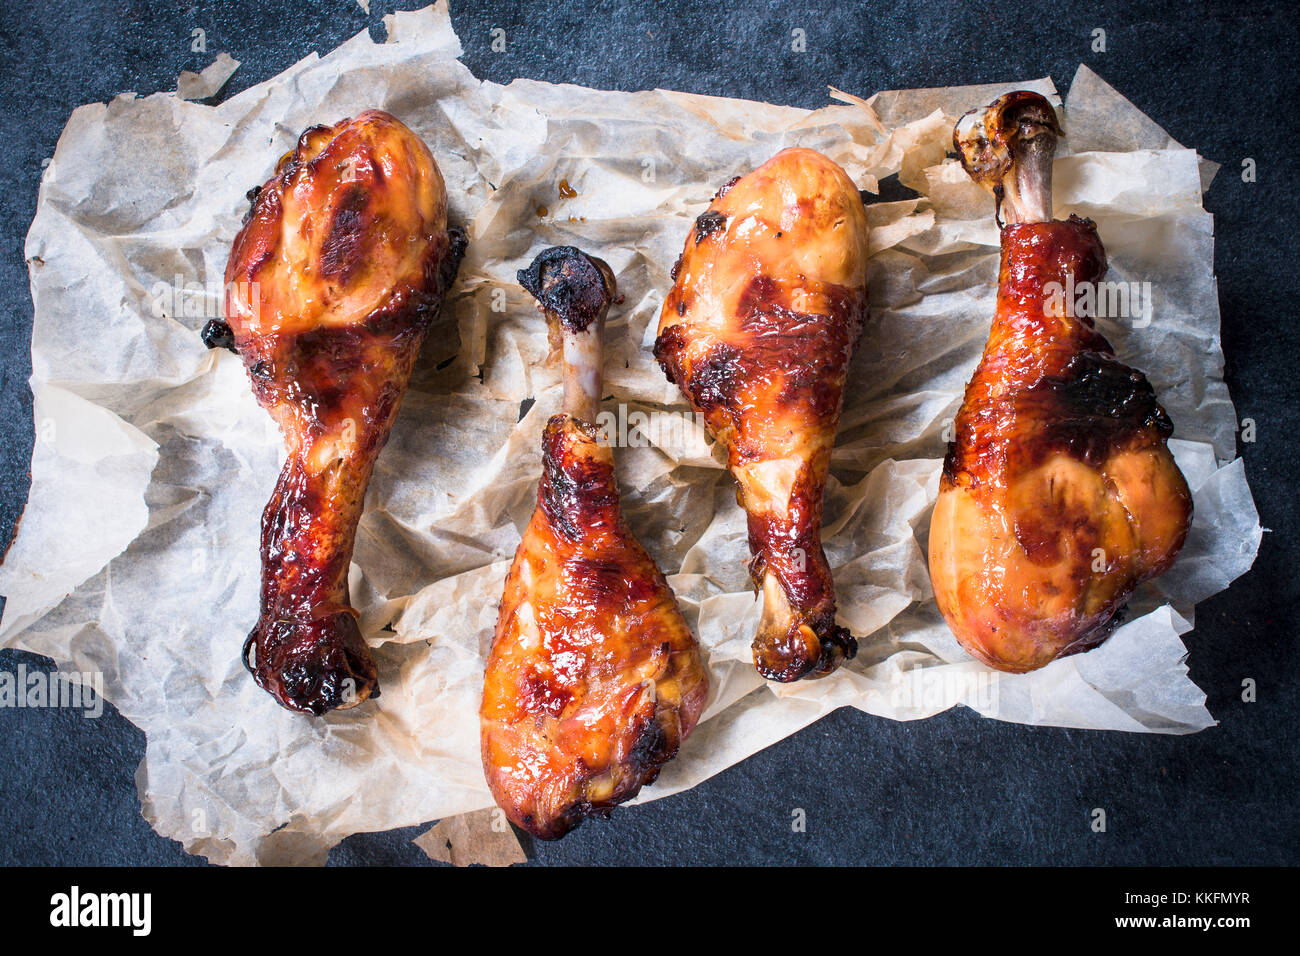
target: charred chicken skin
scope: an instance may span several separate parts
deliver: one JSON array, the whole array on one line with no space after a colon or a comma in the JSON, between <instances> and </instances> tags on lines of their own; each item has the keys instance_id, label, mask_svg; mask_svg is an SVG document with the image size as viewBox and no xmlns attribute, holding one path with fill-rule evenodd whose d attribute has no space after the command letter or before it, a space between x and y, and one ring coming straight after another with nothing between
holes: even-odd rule
<instances>
[{"instance_id":1,"label":"charred chicken skin","mask_svg":"<svg viewBox=\"0 0 1300 956\"><path fill-rule=\"evenodd\" d=\"M564 360L564 412L550 418L543 436L543 469L536 506L507 578L485 676L481 713L481 740L484 771L495 800L513 822L541 839L559 838L590 815L607 812L654 780L698 722L708 694L708 676L695 640L661 571L633 536L621 514L611 449L601 444L595 422L599 409L602 326L616 286L607 265L568 246L546 250L519 276L521 284L539 301Z\"/></svg>"},{"instance_id":2,"label":"charred chicken skin","mask_svg":"<svg viewBox=\"0 0 1300 956\"><path fill-rule=\"evenodd\" d=\"M997 307L985 353L966 390L944 466L929 539L929 567L938 605L959 641L974 657L999 670L1024 673L1103 642L1114 627L1114 616L1139 583L1170 568L1185 540L1192 514L1192 496L1166 444L1173 426L1143 374L1120 363L1089 315L1077 314L1059 291L1100 282L1107 264L1094 223L1072 216L1066 222L1051 219L1051 162L1059 127L1050 103L1037 94L1017 91L963 117L953 139L970 176L994 194L1003 226Z\"/></svg>"},{"instance_id":3,"label":"charred chicken skin","mask_svg":"<svg viewBox=\"0 0 1300 956\"><path fill-rule=\"evenodd\" d=\"M765 678L782 682L827 675L857 652L856 640L835 621L836 606L831 571L821 544L823 494L841 410L848 365L859 340L867 312L868 225L859 190L837 164L810 149L788 149L722 189L691 229L673 275L675 283L664 304L654 352L668 379L680 387L716 439L728 449L730 471L738 483L738 501L747 513L752 578L763 599L762 617L752 646L756 668Z\"/></svg>"},{"instance_id":4,"label":"charred chicken skin","mask_svg":"<svg viewBox=\"0 0 1300 956\"><path fill-rule=\"evenodd\" d=\"M226 272L225 322L208 323L204 341L233 348L243 359L257 400L275 419L286 441L287 461L262 519L260 616L244 647L244 662L258 683L287 709L312 714L350 707L378 694L377 672L350 605L347 579L357 525L374 461L386 441L427 328L457 270L464 243L447 229L444 181L426 145L392 115L371 110L332 126L311 127L279 162L273 177L253 194L250 212L234 241Z\"/></svg>"}]
</instances>

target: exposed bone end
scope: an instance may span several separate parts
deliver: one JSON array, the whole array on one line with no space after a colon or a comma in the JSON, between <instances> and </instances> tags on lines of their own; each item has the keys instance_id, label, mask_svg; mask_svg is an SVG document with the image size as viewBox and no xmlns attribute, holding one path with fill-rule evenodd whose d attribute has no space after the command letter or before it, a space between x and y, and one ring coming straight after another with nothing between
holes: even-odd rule
<instances>
[{"instance_id":1,"label":"exposed bone end","mask_svg":"<svg viewBox=\"0 0 1300 956\"><path fill-rule=\"evenodd\" d=\"M538 302L550 320L558 322L564 331L581 333L593 322L603 318L616 293L616 284L611 268L602 260L589 256L572 246L543 249L528 268L517 273L518 281Z\"/></svg>"},{"instance_id":2,"label":"exposed bone end","mask_svg":"<svg viewBox=\"0 0 1300 956\"><path fill-rule=\"evenodd\" d=\"M534 297L547 319L552 349L562 350L564 373L564 411L580 419L593 423L599 411L601 380L601 351L603 327L609 306L616 296L616 283L612 270L604 261L585 254L575 247L550 247L539 254L528 268L516 273L521 286Z\"/></svg>"},{"instance_id":3,"label":"exposed bone end","mask_svg":"<svg viewBox=\"0 0 1300 956\"><path fill-rule=\"evenodd\" d=\"M954 130L954 144L965 169L974 181L993 194L998 203L998 218L1008 223L1050 221L1052 217L1052 162L1058 137L1063 134L1051 104L1040 94L1029 91L1016 91L1002 96L986 107L973 110L961 117Z\"/></svg>"},{"instance_id":4,"label":"exposed bone end","mask_svg":"<svg viewBox=\"0 0 1300 956\"><path fill-rule=\"evenodd\" d=\"M246 640L243 651L243 662L258 684L288 710L319 716L331 710L349 709L380 695L377 667L359 631L356 612L348 606L340 610L309 617L283 617L263 615Z\"/></svg>"},{"instance_id":5,"label":"exposed bone end","mask_svg":"<svg viewBox=\"0 0 1300 956\"><path fill-rule=\"evenodd\" d=\"M763 609L758 629L751 646L756 669L765 679L780 683L789 683L802 679L817 679L827 676L856 656L858 644L848 630L835 623L833 606L827 611L810 615L797 611L791 607L783 586L775 574L767 572L762 579Z\"/></svg>"}]
</instances>

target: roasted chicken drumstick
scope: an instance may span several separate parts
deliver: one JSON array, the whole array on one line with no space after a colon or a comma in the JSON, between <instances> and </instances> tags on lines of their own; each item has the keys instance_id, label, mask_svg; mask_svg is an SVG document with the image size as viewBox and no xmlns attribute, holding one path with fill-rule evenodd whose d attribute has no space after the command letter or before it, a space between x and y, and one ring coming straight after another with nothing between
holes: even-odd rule
<instances>
[{"instance_id":1,"label":"roasted chicken drumstick","mask_svg":"<svg viewBox=\"0 0 1300 956\"><path fill-rule=\"evenodd\" d=\"M545 250L518 278L545 311L554 344L563 350L565 411L550 418L543 435L543 468L536 509L520 543L506 583L486 672L481 712L483 770L495 799L514 823L543 839L559 838L591 814L607 812L653 781L699 720L708 692L708 678L696 642L663 575L622 520L610 448L601 445L595 421L599 410L602 327L615 285L607 265L568 246Z\"/></svg>"},{"instance_id":2,"label":"roasted chicken drumstick","mask_svg":"<svg viewBox=\"0 0 1300 956\"><path fill-rule=\"evenodd\" d=\"M287 461L262 520L261 614L244 647L244 662L259 684L288 709L314 714L352 706L378 694L376 667L360 633L346 583L356 530L374 461L386 441L425 334L458 267L464 241L446 228L447 199L443 179L426 145L392 115L369 110L332 126L311 127L278 163L274 177L254 193L246 223L235 238L226 272L225 323L211 322L203 334L208 344L232 347L242 357L258 401L277 421L287 446Z\"/></svg>"},{"instance_id":3,"label":"roasted chicken drumstick","mask_svg":"<svg viewBox=\"0 0 1300 956\"><path fill-rule=\"evenodd\" d=\"M984 356L968 385L944 466L929 539L930 571L938 605L963 647L991 668L1023 673L1106 640L1115 614L1140 582L1164 571L1173 563L1184 541L1193 511L1188 487L1166 444L1173 427L1143 374L1118 362L1108 341L1060 293L1100 282L1106 269L1105 254L1093 222L1081 219L1051 220L1051 162L1059 129L1052 107L1038 94L1016 91L962 118L953 137L967 172L998 199L999 217L1004 216L997 308Z\"/></svg>"},{"instance_id":4,"label":"roasted chicken drumstick","mask_svg":"<svg viewBox=\"0 0 1300 956\"><path fill-rule=\"evenodd\" d=\"M675 283L663 306L654 353L669 379L680 387L716 439L726 446L741 505L747 513L752 579L763 596L763 613L753 644L755 666L765 678L782 682L827 675L856 653L856 640L835 621L836 605L830 568L820 543L823 494L840 415L848 365L860 337L867 310L868 226L860 192L844 172L827 157L808 149L786 149L754 171L723 188L693 226L674 272Z\"/></svg>"}]
</instances>

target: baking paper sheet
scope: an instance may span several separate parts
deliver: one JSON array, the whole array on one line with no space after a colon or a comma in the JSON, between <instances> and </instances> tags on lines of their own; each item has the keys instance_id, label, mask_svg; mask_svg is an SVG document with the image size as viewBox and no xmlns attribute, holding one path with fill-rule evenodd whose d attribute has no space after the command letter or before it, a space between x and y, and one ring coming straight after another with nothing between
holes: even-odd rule
<instances>
[{"instance_id":1,"label":"baking paper sheet","mask_svg":"<svg viewBox=\"0 0 1300 956\"><path fill-rule=\"evenodd\" d=\"M50 656L67 669L103 672L106 695L148 738L137 780L146 818L160 832L216 863L317 863L346 835L450 817L491 806L479 763L476 707L505 571L534 504L541 426L560 404L559 369L547 366L544 325L513 274L545 245L574 243L610 262L625 300L609 320L605 410L625 424L653 414L661 427L615 451L630 524L666 572L707 653L714 688L704 721L643 800L685 789L843 705L906 721L964 704L998 720L1183 734L1214 723L1183 662L1195 605L1249 568L1262 534L1241 463L1233 460L1235 417L1223 380L1211 221L1200 200L1213 169L1082 66L1064 106L1067 135L1056 169L1056 209L1097 219L1115 278L1153 283L1151 323L1101 322L1122 359L1146 370L1178 428L1172 447L1195 493L1196 523L1176 568L1135 595L1126 622L1104 646L1021 677L997 674L969 659L945 627L933 603L923 553L947 430L984 342L994 304L998 242L990 202L946 156L955 116L1013 87L1056 93L1051 82L884 93L815 111L663 91L620 93L520 80L505 86L478 82L462 64L445 5L386 17L387 43L362 33L325 57L314 56L214 107L163 94L84 106L72 114L44 180L27 247L35 309L32 380L37 433L29 504L0 576L7 600L0 643ZM353 597L381 669L382 698L355 710L311 720L282 710L244 673L238 651L257 614L259 519L284 455L271 419L256 406L237 356L203 348L197 330L220 310L221 275L251 187L265 180L301 129L377 106L397 114L430 144L448 183L453 219L469 229L471 248L373 476L351 570ZM751 667L748 644L760 611L745 571L746 530L722 456L687 411L650 356L658 312L688 228L719 186L791 144L814 147L837 159L864 189L895 172L918 198L872 205L871 321L854 363L826 506L826 538L844 622L861 640L859 657L826 681L765 685Z\"/></svg>"}]
</instances>

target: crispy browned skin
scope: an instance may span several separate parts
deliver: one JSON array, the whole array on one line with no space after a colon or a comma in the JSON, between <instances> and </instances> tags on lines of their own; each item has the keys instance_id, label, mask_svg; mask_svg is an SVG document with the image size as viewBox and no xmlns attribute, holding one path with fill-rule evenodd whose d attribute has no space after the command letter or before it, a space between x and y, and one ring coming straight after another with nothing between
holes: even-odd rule
<instances>
[{"instance_id":1,"label":"crispy browned skin","mask_svg":"<svg viewBox=\"0 0 1300 956\"><path fill-rule=\"evenodd\" d=\"M234 241L227 269L226 324L210 323L204 340L232 346L243 359L257 399L279 424L287 447L287 462L263 516L261 614L244 647L244 661L259 684L288 709L315 714L354 705L378 694L377 672L349 604L347 577L357 524L374 461L386 441L426 330L457 268L463 243L447 231L445 184L427 147L397 119L381 111L369 111L331 127L311 127L278 163L274 177L256 193L246 223Z\"/></svg>"},{"instance_id":2,"label":"crispy browned skin","mask_svg":"<svg viewBox=\"0 0 1300 956\"><path fill-rule=\"evenodd\" d=\"M614 286L606 266L567 246L544 263L545 275L521 273L521 280L545 306L566 355L565 412L550 418L543 437L543 469L536 508L509 571L486 671L481 713L483 768L494 798L515 824L544 839L557 839L592 814L607 812L653 781L699 720L708 692L708 677L695 640L662 573L630 532L621 514L610 448L600 445L593 419L599 391L599 333ZM598 316L590 312L592 282L600 283ZM558 296L547 275L563 284Z\"/></svg>"},{"instance_id":3,"label":"crispy browned skin","mask_svg":"<svg viewBox=\"0 0 1300 956\"><path fill-rule=\"evenodd\" d=\"M836 623L832 575L821 544L823 493L841 410L848 365L860 337L867 310L868 225L858 189L836 163L809 149L786 149L754 171L724 188L690 231L662 312L655 354L669 379L681 388L717 440L728 448L730 470L738 483L738 500L748 514L751 577L764 596L763 616L752 646L756 667L765 678L785 682L827 675L857 652L854 637Z\"/></svg>"},{"instance_id":4,"label":"crispy browned skin","mask_svg":"<svg viewBox=\"0 0 1300 956\"><path fill-rule=\"evenodd\" d=\"M963 647L986 664L1004 671L1026 672L1106 640L1115 614L1140 582L1166 570L1177 557L1190 523L1193 500L1166 444L1173 426L1143 374L1120 363L1089 317L1064 314L1052 287L1100 281L1106 270L1105 254L1093 223L1073 216L1067 221L1034 221L1050 212L1050 161L1057 130L1050 106L1037 94L1016 93L961 121L956 142L973 177L995 193L1009 221L1002 231L997 309L984 355L967 388L945 463L929 539L930 571L938 605Z\"/></svg>"}]
</instances>

